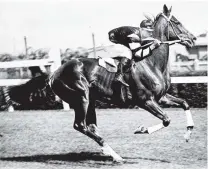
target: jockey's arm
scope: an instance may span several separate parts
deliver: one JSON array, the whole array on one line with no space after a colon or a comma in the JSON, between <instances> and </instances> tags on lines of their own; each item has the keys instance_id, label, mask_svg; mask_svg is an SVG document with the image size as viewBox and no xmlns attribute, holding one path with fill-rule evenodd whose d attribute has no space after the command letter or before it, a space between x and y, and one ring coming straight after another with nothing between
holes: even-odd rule
<instances>
[{"instance_id":1,"label":"jockey's arm","mask_svg":"<svg viewBox=\"0 0 208 169\"><path fill-rule=\"evenodd\" d=\"M132 51L141 47L141 38L136 34L131 34L129 35L128 36L129 40L130 38L131 43L129 43L129 46Z\"/></svg>"},{"instance_id":2,"label":"jockey's arm","mask_svg":"<svg viewBox=\"0 0 208 169\"><path fill-rule=\"evenodd\" d=\"M146 48L139 47L141 48L138 48L133 51L134 55L134 58L137 60L141 60L148 56L152 53L152 49L151 51L150 47L144 47Z\"/></svg>"},{"instance_id":3,"label":"jockey's arm","mask_svg":"<svg viewBox=\"0 0 208 169\"><path fill-rule=\"evenodd\" d=\"M127 36L130 38L131 43L129 43L129 46L132 52L135 59L141 60L143 58L143 54L148 55L149 53L149 48L145 47L147 48L143 48L143 46L141 46L141 38L136 34L131 34ZM146 43L148 42L144 40L145 44ZM145 46L148 44L144 45Z\"/></svg>"},{"instance_id":4,"label":"jockey's arm","mask_svg":"<svg viewBox=\"0 0 208 169\"><path fill-rule=\"evenodd\" d=\"M141 40L137 35L133 34L130 34L132 35L128 36L132 38L134 42L129 44L129 45L131 49L134 54L135 59L141 60L150 55L151 55L152 51L159 46L161 42L158 40L151 37L148 37L142 40L142 43Z\"/></svg>"}]
</instances>

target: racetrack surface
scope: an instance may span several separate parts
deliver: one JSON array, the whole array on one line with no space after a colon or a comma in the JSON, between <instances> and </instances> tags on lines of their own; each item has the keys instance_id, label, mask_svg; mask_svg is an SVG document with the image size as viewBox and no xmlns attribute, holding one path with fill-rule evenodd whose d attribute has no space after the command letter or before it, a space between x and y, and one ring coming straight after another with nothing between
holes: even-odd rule
<instances>
[{"instance_id":1,"label":"racetrack surface","mask_svg":"<svg viewBox=\"0 0 208 169\"><path fill-rule=\"evenodd\" d=\"M164 109L172 120L170 126L150 135L134 135L133 132L138 126L143 124L146 127L151 126L160 122L157 118L145 111L136 109L105 109L97 110L98 120L98 125L100 132L115 151L126 160L123 164L115 164L110 157L105 156L100 153L100 147L90 139L73 129L74 112L71 109L70 112L60 111L17 111L12 113L4 112L0 112L0 134L3 134L0 138L0 169L19 169L71 169L98 168L107 169L109 168L124 169L203 169L207 168L207 109L192 109L193 118L195 123L195 127L190 141L187 144L183 136L186 130L186 119L184 111L180 109Z\"/></svg>"}]
</instances>

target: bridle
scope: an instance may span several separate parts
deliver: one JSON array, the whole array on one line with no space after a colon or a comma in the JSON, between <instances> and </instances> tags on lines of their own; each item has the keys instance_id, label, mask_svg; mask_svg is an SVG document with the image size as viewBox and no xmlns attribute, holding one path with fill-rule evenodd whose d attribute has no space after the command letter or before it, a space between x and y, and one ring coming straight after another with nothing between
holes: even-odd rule
<instances>
[{"instance_id":1,"label":"bridle","mask_svg":"<svg viewBox=\"0 0 208 169\"><path fill-rule=\"evenodd\" d=\"M173 30L173 31L180 41L181 39L176 32L173 25L171 21L172 15L171 15L168 17L162 13L161 15L166 19L168 23L167 25L168 29L167 27L168 31L168 41L169 39L169 26L171 26Z\"/></svg>"},{"instance_id":2,"label":"bridle","mask_svg":"<svg viewBox=\"0 0 208 169\"><path fill-rule=\"evenodd\" d=\"M171 19L172 19L172 15L171 15L168 17L162 13L158 15L162 15L167 21L167 25L168 35L168 41L164 41L160 43L172 44L181 42L182 40L176 32L172 22ZM169 27L171 26L175 35L177 36L178 40L169 41L170 37L169 36ZM156 23L155 21L154 26Z\"/></svg>"}]
</instances>

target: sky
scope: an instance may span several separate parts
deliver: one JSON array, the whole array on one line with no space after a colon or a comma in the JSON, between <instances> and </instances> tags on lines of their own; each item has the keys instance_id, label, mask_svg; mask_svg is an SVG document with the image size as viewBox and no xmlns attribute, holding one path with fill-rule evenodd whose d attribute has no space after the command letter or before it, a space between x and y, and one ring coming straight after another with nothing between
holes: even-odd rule
<instances>
[{"instance_id":1,"label":"sky","mask_svg":"<svg viewBox=\"0 0 208 169\"><path fill-rule=\"evenodd\" d=\"M165 3L168 7L172 6L172 14L191 32L196 36L208 30L208 1L200 1L182 0L178 1L174 0L159 1L147 0L143 1L139 0L72 0L65 1L61 0L23 0L0 0L0 53L6 52L15 54L17 53L24 52L24 36L26 36L28 45L36 49L41 48L51 48L55 47L64 49L69 48L73 49L79 47L91 48L93 44L92 41L92 32L94 32L96 46L105 45L110 44L108 37L108 31L116 27L123 26L139 26L140 22L145 18L143 14L145 13L154 15L154 16L161 12Z\"/></svg>"}]
</instances>

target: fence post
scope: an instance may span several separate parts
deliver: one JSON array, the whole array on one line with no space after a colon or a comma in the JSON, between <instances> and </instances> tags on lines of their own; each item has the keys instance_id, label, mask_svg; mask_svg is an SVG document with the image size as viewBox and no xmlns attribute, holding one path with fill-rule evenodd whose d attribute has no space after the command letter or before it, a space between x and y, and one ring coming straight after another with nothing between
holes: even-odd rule
<instances>
[{"instance_id":1,"label":"fence post","mask_svg":"<svg viewBox=\"0 0 208 169\"><path fill-rule=\"evenodd\" d=\"M61 65L61 56L60 49L56 48L51 48L50 52L49 50L49 54L50 60L51 58L54 62L54 63L51 68L52 73L53 72L57 70ZM69 109L69 104L63 101L62 102L64 110L69 110L70 108Z\"/></svg>"},{"instance_id":2,"label":"fence post","mask_svg":"<svg viewBox=\"0 0 208 169\"><path fill-rule=\"evenodd\" d=\"M199 70L199 61L200 60L196 59L194 61L194 70L197 71Z\"/></svg>"}]
</instances>

